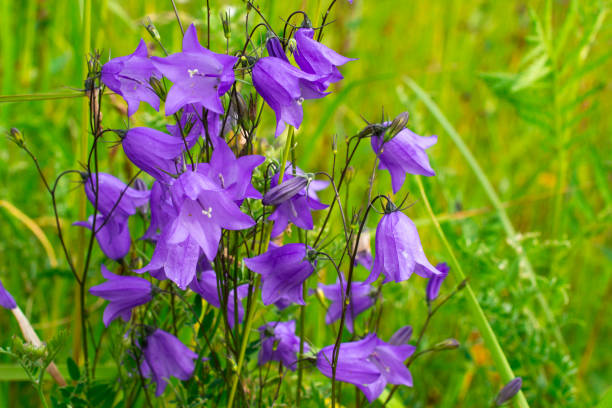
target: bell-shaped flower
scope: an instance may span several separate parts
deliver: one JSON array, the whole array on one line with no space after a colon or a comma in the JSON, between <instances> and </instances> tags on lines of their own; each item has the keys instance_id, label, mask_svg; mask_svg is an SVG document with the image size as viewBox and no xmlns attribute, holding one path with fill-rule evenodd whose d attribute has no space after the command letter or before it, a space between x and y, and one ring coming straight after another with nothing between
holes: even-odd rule
<instances>
[{"instance_id":1,"label":"bell-shaped flower","mask_svg":"<svg viewBox=\"0 0 612 408\"><path fill-rule=\"evenodd\" d=\"M384 134L374 134L371 138L371 147L378 156L380 161L379 168L388 170L391 176L393 192L397 193L404 183L406 174L433 176L435 173L430 164L429 159L425 150L436 144L437 140L437 136L423 137L418 135L406 128L405 128L388 141L384 141Z\"/></svg>"},{"instance_id":2,"label":"bell-shaped flower","mask_svg":"<svg viewBox=\"0 0 612 408\"><path fill-rule=\"evenodd\" d=\"M215 260L220 239L222 228L230 230L240 230L252 227L255 223L249 216L241 212L239 207L217 183L199 172L187 171L175 180L170 188L172 197L172 201L177 212L175 218L163 227L150 263L137 272L164 270L166 277L175 282L181 289L185 289L192 281L196 273L196 267L201 249L208 260Z\"/></svg>"},{"instance_id":3,"label":"bell-shaped flower","mask_svg":"<svg viewBox=\"0 0 612 408\"><path fill-rule=\"evenodd\" d=\"M89 289L90 294L104 299L110 301L103 313L103 321L106 327L116 318L121 317L127 323L131 317L131 312L133 308L147 303L152 299L153 291L153 287L149 281L138 277L116 275L111 272L102 264L101 269L102 275L107 281L99 285L94 286Z\"/></svg>"},{"instance_id":4,"label":"bell-shaped flower","mask_svg":"<svg viewBox=\"0 0 612 408\"><path fill-rule=\"evenodd\" d=\"M163 58L157 57L151 58L156 68L167 78L173 82L166 99L165 110L166 115L172 115L188 104L200 104L207 109L221 115L224 111L220 96L229 90L235 80L233 67L238 57L215 53L201 46L198 40L195 26L191 24L184 34L182 52L173 54Z\"/></svg>"},{"instance_id":5,"label":"bell-shaped flower","mask_svg":"<svg viewBox=\"0 0 612 408\"><path fill-rule=\"evenodd\" d=\"M270 35L266 42L266 48L269 56L278 58L283 60L288 63L290 63L289 59L288 59L281 43L278 37L274 34L270 34Z\"/></svg>"},{"instance_id":6,"label":"bell-shaped flower","mask_svg":"<svg viewBox=\"0 0 612 408\"><path fill-rule=\"evenodd\" d=\"M214 149L209 163L200 163L198 166L198 172L217 182L217 183L233 201L240 203L246 198L252 198L261 199L261 193L254 188L251 183L252 174L255 168L261 164L265 159L263 156L255 155L248 155L237 158L225 141L221 138L213 137Z\"/></svg>"},{"instance_id":7,"label":"bell-shaped flower","mask_svg":"<svg viewBox=\"0 0 612 408\"><path fill-rule=\"evenodd\" d=\"M150 191L146 190L143 191L130 187L114 176L106 173L93 173L90 175L83 174L83 180L85 192L90 203L95 206L97 201L97 209L99 213L105 216L124 218L135 214L138 208L147 204L150 196ZM96 198L96 187L98 193Z\"/></svg>"},{"instance_id":8,"label":"bell-shaped flower","mask_svg":"<svg viewBox=\"0 0 612 408\"><path fill-rule=\"evenodd\" d=\"M329 207L319 201L316 192L324 189L330 184L326 181L312 180L305 186L296 193L292 190L295 185L291 180L294 178L292 165L288 162L286 169L283 183L278 186L278 174L273 177L271 183L271 193L277 187L287 186L288 182L291 190L291 194L280 194L274 194L272 197L277 206L268 219L275 222L271 233L272 237L280 235L286 228L289 222L304 230L310 230L314 228L313 220L311 210L321 210ZM296 176L303 178L305 175L303 171L296 167ZM280 199L284 197L284 201Z\"/></svg>"},{"instance_id":9,"label":"bell-shaped flower","mask_svg":"<svg viewBox=\"0 0 612 408\"><path fill-rule=\"evenodd\" d=\"M385 282L391 281L400 282L409 279L413 272L424 278L430 278L441 273L427 260L415 225L411 219L399 210L395 209L382 217L377 227L375 241L375 251L374 264L371 276L366 281L373 282L382 272L385 276Z\"/></svg>"},{"instance_id":10,"label":"bell-shaped flower","mask_svg":"<svg viewBox=\"0 0 612 408\"><path fill-rule=\"evenodd\" d=\"M304 72L291 65L283 59L275 57L265 57L258 60L253 67L252 74L253 84L258 93L275 112L277 124L275 134L276 138L283 132L287 124L299 128L303 118L302 102L307 99L323 98L327 94L321 91L318 83L326 78L321 76Z\"/></svg>"},{"instance_id":11,"label":"bell-shaped flower","mask_svg":"<svg viewBox=\"0 0 612 408\"><path fill-rule=\"evenodd\" d=\"M438 297L440 289L442 283L447 277L450 270L449 266L443 262L436 265L436 269L441 273L439 275L435 275L429 278L426 288L426 297L428 301L433 301Z\"/></svg>"},{"instance_id":12,"label":"bell-shaped flower","mask_svg":"<svg viewBox=\"0 0 612 408\"><path fill-rule=\"evenodd\" d=\"M326 78L318 82L320 91L325 91L330 84L337 82L343 79L337 67L355 59L348 58L341 55L317 41L313 39L315 31L311 28L299 28L296 32L294 37L296 41L296 50L293 55L298 66L305 72L322 76Z\"/></svg>"},{"instance_id":13,"label":"bell-shaped flower","mask_svg":"<svg viewBox=\"0 0 612 408\"><path fill-rule=\"evenodd\" d=\"M198 294L211 305L217 308L221 308L221 302L219 296L219 287L218 289L216 274L212 267L205 257L200 257L197 275L189 285L190 289ZM241 323L244 316L244 309L241 301L248 295L248 284L244 284L230 291L226 301L228 321L231 328L235 326L236 309L236 305L238 306L237 310L238 322Z\"/></svg>"},{"instance_id":14,"label":"bell-shaped flower","mask_svg":"<svg viewBox=\"0 0 612 408\"><path fill-rule=\"evenodd\" d=\"M158 240L160 235L160 231L177 216L177 211L173 204L170 190L168 185L159 181L155 181L152 186L149 205L151 218L150 219L149 227L141 239L146 239L154 241Z\"/></svg>"},{"instance_id":15,"label":"bell-shaped flower","mask_svg":"<svg viewBox=\"0 0 612 408\"><path fill-rule=\"evenodd\" d=\"M148 57L148 52L146 43L142 39L133 54L121 57L115 58L104 64L101 70L101 81L110 89L123 97L128 105L128 116L132 116L138 109L141 101L149 103L154 109L159 110L160 105L160 101L150 84L151 78L161 79L161 74L155 67L152 62Z\"/></svg>"},{"instance_id":16,"label":"bell-shaped flower","mask_svg":"<svg viewBox=\"0 0 612 408\"><path fill-rule=\"evenodd\" d=\"M142 345L143 352L142 361L140 369L143 376L152 378L152 381L156 383L156 397L161 396L166 388L169 378L174 377L184 381L189 380L192 376L195 369L195 365L194 360L199 356L187 347L176 337L160 329L155 329L152 333L147 336Z\"/></svg>"},{"instance_id":17,"label":"bell-shaped flower","mask_svg":"<svg viewBox=\"0 0 612 408\"><path fill-rule=\"evenodd\" d=\"M7 309L13 309L17 307L17 305L13 297L4 287L1 280L0 281L0 306L1 306Z\"/></svg>"},{"instance_id":18,"label":"bell-shaped flower","mask_svg":"<svg viewBox=\"0 0 612 408\"><path fill-rule=\"evenodd\" d=\"M370 403L379 397L387 384L413 386L412 375L403 362L414 352L414 346L408 345L391 345L379 339L375 333L371 333L361 340L347 343L341 343L339 351L336 369L336 380L356 385L364 394ZM317 357L317 367L323 375L332 378L332 367L334 344L321 349Z\"/></svg>"},{"instance_id":19,"label":"bell-shaped flower","mask_svg":"<svg viewBox=\"0 0 612 408\"><path fill-rule=\"evenodd\" d=\"M170 180L170 174L175 175L181 171L182 167L182 153L185 149L185 142L179 134L178 137L151 128L143 127L136 127L128 130L122 140L123 149L127 157L139 168L158 180Z\"/></svg>"},{"instance_id":20,"label":"bell-shaped flower","mask_svg":"<svg viewBox=\"0 0 612 408\"><path fill-rule=\"evenodd\" d=\"M269 322L258 329L260 333L261 341L261 346L258 357L258 364L262 365L270 361L279 361L286 367L293 371L297 368L298 354L300 350L300 338L295 334L296 324L295 320L285 322ZM309 344L304 343L302 351L306 352L310 350Z\"/></svg>"},{"instance_id":21,"label":"bell-shaped flower","mask_svg":"<svg viewBox=\"0 0 612 408\"><path fill-rule=\"evenodd\" d=\"M128 254L131 244L131 238L127 218L115 217L108 217L98 214L96 218L95 228L96 232L95 237L103 253L111 259L119 260ZM72 225L84 227L91 230L94 228L93 215L88 217L88 220L75 222Z\"/></svg>"},{"instance_id":22,"label":"bell-shaped flower","mask_svg":"<svg viewBox=\"0 0 612 408\"><path fill-rule=\"evenodd\" d=\"M304 305L303 292L303 286L304 282L314 271L313 263L308 258L309 249L304 244L298 243L292 243L276 248L269 248L268 251L258 256L244 259L245 265L254 272L262 275L262 298L264 305L269 305L283 299L297 304Z\"/></svg>"},{"instance_id":23,"label":"bell-shaped flower","mask_svg":"<svg viewBox=\"0 0 612 408\"><path fill-rule=\"evenodd\" d=\"M346 327L349 332L353 333L354 329L354 319L361 313L373 306L375 302L376 292L375 288L367 282L351 282L350 298L346 310L345 319ZM325 285L319 284L318 288L322 290L326 298L332 302L327 311L325 319L326 324L330 324L341 319L342 311L347 288L345 279L343 277L342 280L330 285Z\"/></svg>"}]
</instances>

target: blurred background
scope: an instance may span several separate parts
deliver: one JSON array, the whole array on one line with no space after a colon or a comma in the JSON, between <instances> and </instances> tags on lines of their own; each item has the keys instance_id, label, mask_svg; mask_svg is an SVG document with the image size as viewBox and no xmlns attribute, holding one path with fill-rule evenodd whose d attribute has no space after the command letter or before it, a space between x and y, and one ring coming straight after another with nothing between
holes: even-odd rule
<instances>
[{"instance_id":1,"label":"blurred background","mask_svg":"<svg viewBox=\"0 0 612 408\"><path fill-rule=\"evenodd\" d=\"M612 34L607 1L505 1L469 0L403 1L339 0L329 18L335 22L326 29L322 42L344 55L360 59L341 68L344 78L327 98L304 103L304 121L298 135L297 162L306 172L329 168L332 134L341 140L362 130L366 119L372 122L407 111L412 115L407 127L423 135L438 135L438 143L428 151L437 177L423 179L428 198L517 376L523 377L523 390L532 407L566 407L607 406L604 399L612 381L612 361L610 305L612 297L612 164L610 56ZM0 2L0 134L17 126L50 179L67 168L79 168L79 148L84 133L82 113L88 102L76 91L83 88L86 52L99 49L103 60L132 53L141 37L153 44L141 22L150 16L170 53L180 50L181 35L169 0L120 1L116 0L25 0ZM28 156L8 140L0 139L0 278L45 341L61 329L72 330L75 304L73 281L56 238L49 198ZM427 345L453 336L462 344L458 350L421 358L411 367L415 386L398 390L399 407L488 407L502 384L460 293L440 310L426 336ZM385 292L382 339L407 323L419 329L426 314L423 279L414 278ZM414 177L408 176L404 189L415 204L406 212L417 224L426 253L434 265L448 257L423 204ZM229 50L240 49L244 41L244 4L240 1L211 0L211 49L223 53L226 47L218 13L231 9L232 31ZM36 396L19 366L0 356L0 406L31 406ZM307 12L316 25L328 2L261 0L259 8L277 31L282 31L283 19L298 8ZM79 184L64 182L59 193L59 212L71 240L78 236L70 224L78 219ZM184 25L195 22L203 39L206 31L206 1L175 1ZM111 144L102 158L102 167L126 180L135 171ZM126 127L120 100L109 95L103 104L105 127ZM6 346L20 331L10 312L0 309L0 346ZM319 331L325 310L316 310L306 332L318 347L329 343ZM160 125L163 117L147 106L129 125ZM281 145L272 140L274 117L266 108L260 137L270 139L271 149ZM371 163L371 149L362 145L355 163ZM103 304L89 298L90 312L100 318ZM363 189L368 175L360 175L350 184ZM546 316L538 297L545 299L555 323ZM390 194L386 173L378 192ZM61 369L71 351L70 343L59 360ZM100 279L92 272L92 284Z\"/></svg>"}]
</instances>

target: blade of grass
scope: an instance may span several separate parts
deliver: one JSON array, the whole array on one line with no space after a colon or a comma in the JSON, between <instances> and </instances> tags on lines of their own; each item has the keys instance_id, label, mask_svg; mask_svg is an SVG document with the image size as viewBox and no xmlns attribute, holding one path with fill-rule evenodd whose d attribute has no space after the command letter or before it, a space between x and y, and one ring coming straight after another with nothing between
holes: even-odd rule
<instances>
[{"instance_id":1,"label":"blade of grass","mask_svg":"<svg viewBox=\"0 0 612 408\"><path fill-rule=\"evenodd\" d=\"M555 339L560 346L567 350L566 344L559 327L546 299L538 289L537 278L531 262L528 258L525 250L521 244L516 238L517 234L503 205L493 186L478 162L470 150L461 137L428 94L421 88L409 77L405 77L404 81L406 84L426 106L450 137L466 160L478 179L488 197L492 203L496 211L508 238L512 245L516 250L525 275L530 283L536 290L536 299L541 308L548 327L551 329Z\"/></svg>"},{"instance_id":2,"label":"blade of grass","mask_svg":"<svg viewBox=\"0 0 612 408\"><path fill-rule=\"evenodd\" d=\"M478 329L498 371L502 378L502 382L506 383L515 378L515 376L505 355L469 283L467 283L464 289L471 314ZM465 274L452 249L433 211L424 189L420 176L415 177L423 201L427 211L446 250L451 260L454 272L453 275L456 279L458 284L466 279ZM516 397L519 407L524 408L528 408L529 405L523 393L519 392Z\"/></svg>"}]
</instances>

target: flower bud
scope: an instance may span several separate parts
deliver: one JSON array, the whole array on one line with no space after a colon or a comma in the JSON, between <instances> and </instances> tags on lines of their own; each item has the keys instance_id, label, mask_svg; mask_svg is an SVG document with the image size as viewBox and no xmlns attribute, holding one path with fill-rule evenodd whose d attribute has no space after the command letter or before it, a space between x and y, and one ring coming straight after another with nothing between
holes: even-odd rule
<instances>
[{"instance_id":1,"label":"flower bud","mask_svg":"<svg viewBox=\"0 0 612 408\"><path fill-rule=\"evenodd\" d=\"M293 38L291 38L288 43L288 48L292 54L293 53L294 53L297 48L297 43L295 39Z\"/></svg>"},{"instance_id":2,"label":"flower bud","mask_svg":"<svg viewBox=\"0 0 612 408\"><path fill-rule=\"evenodd\" d=\"M402 345L407 344L411 337L413 332L413 327L409 325L401 328L394 333L389 340L388 344L397 345Z\"/></svg>"},{"instance_id":3,"label":"flower bud","mask_svg":"<svg viewBox=\"0 0 612 408\"><path fill-rule=\"evenodd\" d=\"M19 147L23 147L25 143L22 132L18 129L14 127L12 128L11 128L9 133L10 135L11 140L16 143Z\"/></svg>"},{"instance_id":4,"label":"flower bud","mask_svg":"<svg viewBox=\"0 0 612 408\"><path fill-rule=\"evenodd\" d=\"M155 93L162 101L166 101L166 91L162 82L158 79L152 76L149 81L149 83Z\"/></svg>"},{"instance_id":5,"label":"flower bud","mask_svg":"<svg viewBox=\"0 0 612 408\"><path fill-rule=\"evenodd\" d=\"M405 128L409 118L408 112L403 112L395 118L392 122L388 129L387 134L387 138L390 139L394 137L398 133Z\"/></svg>"},{"instance_id":6,"label":"flower bud","mask_svg":"<svg viewBox=\"0 0 612 408\"><path fill-rule=\"evenodd\" d=\"M144 23L145 28L151 36L154 39L158 42L161 42L161 36L149 17L147 17L147 21L145 25Z\"/></svg>"},{"instance_id":7,"label":"flower bud","mask_svg":"<svg viewBox=\"0 0 612 408\"><path fill-rule=\"evenodd\" d=\"M450 269L447 264L443 262L436 265L436 269L441 273L438 275L433 275L428 281L426 289L426 298L429 303L434 300L438 297L440 289L442 283L446 278Z\"/></svg>"},{"instance_id":8,"label":"flower bud","mask_svg":"<svg viewBox=\"0 0 612 408\"><path fill-rule=\"evenodd\" d=\"M457 340L453 338L449 338L449 339L444 340L436 344L433 348L436 351L450 350L458 348L460 344Z\"/></svg>"},{"instance_id":9,"label":"flower bud","mask_svg":"<svg viewBox=\"0 0 612 408\"><path fill-rule=\"evenodd\" d=\"M290 199L301 191L307 186L311 179L312 178L298 175L286 181L285 181L269 190L264 196L262 202L265 205L278 205Z\"/></svg>"},{"instance_id":10,"label":"flower bud","mask_svg":"<svg viewBox=\"0 0 612 408\"><path fill-rule=\"evenodd\" d=\"M224 35L224 37L228 40L230 39L231 35L231 29L229 20L230 16L229 15L229 11L226 11L225 14L220 14Z\"/></svg>"},{"instance_id":11,"label":"flower bud","mask_svg":"<svg viewBox=\"0 0 612 408\"><path fill-rule=\"evenodd\" d=\"M504 404L511 399L520 391L522 384L522 377L516 377L506 384L498 394L495 400L495 405L500 406Z\"/></svg>"}]
</instances>

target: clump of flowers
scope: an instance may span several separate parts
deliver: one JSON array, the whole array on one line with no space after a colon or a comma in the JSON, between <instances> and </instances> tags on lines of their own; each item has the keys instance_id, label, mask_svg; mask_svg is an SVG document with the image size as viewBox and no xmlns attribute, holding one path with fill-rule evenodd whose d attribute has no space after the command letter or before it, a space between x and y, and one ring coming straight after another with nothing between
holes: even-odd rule
<instances>
[{"instance_id":1,"label":"clump of flowers","mask_svg":"<svg viewBox=\"0 0 612 408\"><path fill-rule=\"evenodd\" d=\"M418 357L421 338L409 345L412 327L402 327L386 342L380 339L396 328L381 327L380 306L385 300L385 285L397 285L410 279L413 273L428 280L427 301L434 302L449 268L431 266L414 223L394 202L395 196L371 196L378 169L390 172L392 193L399 192L408 174L434 176L426 150L437 144L437 137L422 137L406 128L407 114L365 126L346 139L346 159L334 164L332 172L306 172L296 166L300 146L295 142L310 135L298 133L313 99L334 97L331 85L342 80L344 65L357 60L339 54L320 41L324 24L316 28L302 11L288 17L289 31L274 32L267 20L254 28L267 28L267 42L258 44L253 33L242 49L217 53L204 46L193 23L184 32L181 52L154 56L143 39L133 54L105 61L92 57L88 82L101 96L108 88L125 99L128 116L137 115L140 110L153 108L166 123L165 131L151 127L106 128L93 98L91 116L93 142L86 170L79 173L90 207L90 218L75 223L91 230L86 268L97 266L91 262L94 238L107 259L102 267L103 283L89 286L98 277L81 273L70 263L79 285L89 287L90 294L108 301L101 321L124 333L118 358L127 371L124 382L138 379L147 399L151 380L158 398L170 387L177 398L195 404L199 398L220 404L248 406L256 397L264 405L279 398L279 392L269 391L266 372L275 362L295 373L295 402L283 396L289 405L298 405L305 394L304 372L331 380L327 390L333 406L340 397L335 386L338 381L354 384L372 403L388 384L412 387L414 381L408 367ZM128 183L109 173L115 169L101 169L102 141L118 142L137 173ZM368 138L373 151L362 169L369 182L365 189L343 196L355 152ZM306 312L319 307L316 298L325 306L328 344L314 344L310 339ZM272 112L277 120L274 130L263 127L259 118ZM7 308L15 303L0 285L0 303ZM99 344L93 333L83 332L85 354L88 341ZM282 146L282 155L263 148L265 143ZM160 45L162 41L153 25L146 27ZM304 17L300 28L290 24L299 14ZM292 374L281 374L277 380L279 388ZM374 234L375 251L370 250L370 233ZM328 141L336 155L336 139ZM378 222L371 232L365 226ZM381 203L382 217L375 216Z\"/></svg>"}]
</instances>

